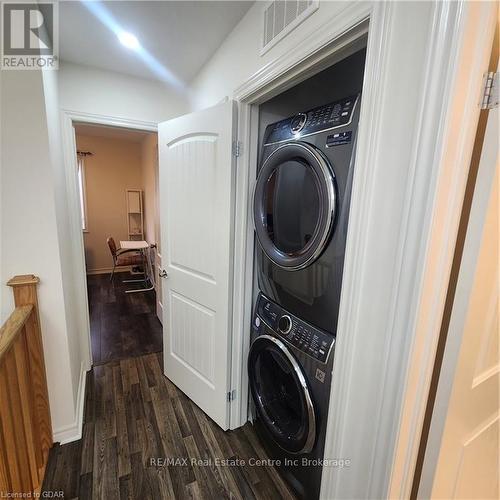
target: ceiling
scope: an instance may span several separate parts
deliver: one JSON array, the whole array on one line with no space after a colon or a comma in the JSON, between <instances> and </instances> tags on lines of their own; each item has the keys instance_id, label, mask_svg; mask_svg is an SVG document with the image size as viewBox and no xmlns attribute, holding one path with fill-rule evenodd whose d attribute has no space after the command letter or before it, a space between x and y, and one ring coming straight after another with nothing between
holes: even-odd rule
<instances>
[{"instance_id":1,"label":"ceiling","mask_svg":"<svg viewBox=\"0 0 500 500\"><path fill-rule=\"evenodd\" d=\"M248 10L253 3L249 1L124 1L90 2L65 1L59 2L60 46L60 56L61 60L146 78L168 81L170 71L184 86L193 79ZM122 46L112 29L132 32L142 45L139 53Z\"/></svg>"},{"instance_id":2,"label":"ceiling","mask_svg":"<svg viewBox=\"0 0 500 500\"><path fill-rule=\"evenodd\" d=\"M77 136L88 136L122 140L130 142L141 143L145 137L155 132L135 130L124 128L99 125L92 125L81 123L77 123L75 126L75 132Z\"/></svg>"}]
</instances>

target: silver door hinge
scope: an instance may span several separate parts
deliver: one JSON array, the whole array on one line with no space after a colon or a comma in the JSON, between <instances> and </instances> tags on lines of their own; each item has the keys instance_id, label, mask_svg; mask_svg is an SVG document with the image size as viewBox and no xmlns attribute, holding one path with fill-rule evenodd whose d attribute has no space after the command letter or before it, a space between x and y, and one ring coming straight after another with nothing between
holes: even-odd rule
<instances>
[{"instance_id":1,"label":"silver door hinge","mask_svg":"<svg viewBox=\"0 0 500 500\"><path fill-rule=\"evenodd\" d=\"M242 145L241 141L233 141L232 146L232 152L233 156L238 157L241 155L242 151Z\"/></svg>"},{"instance_id":2,"label":"silver door hinge","mask_svg":"<svg viewBox=\"0 0 500 500\"><path fill-rule=\"evenodd\" d=\"M227 397L227 402L231 402L235 400L236 398L236 390L232 390L232 391L227 392L226 399Z\"/></svg>"},{"instance_id":3,"label":"silver door hinge","mask_svg":"<svg viewBox=\"0 0 500 500\"><path fill-rule=\"evenodd\" d=\"M496 107L499 103L499 90L498 86L499 72L489 72L485 74L484 79L484 83L482 99L481 104L481 109L491 109Z\"/></svg>"}]
</instances>

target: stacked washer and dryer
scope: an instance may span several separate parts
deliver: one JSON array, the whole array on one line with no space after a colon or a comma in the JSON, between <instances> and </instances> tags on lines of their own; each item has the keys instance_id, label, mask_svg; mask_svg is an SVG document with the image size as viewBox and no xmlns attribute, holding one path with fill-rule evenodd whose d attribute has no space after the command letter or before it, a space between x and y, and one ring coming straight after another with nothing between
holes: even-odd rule
<instances>
[{"instance_id":1,"label":"stacked washer and dryer","mask_svg":"<svg viewBox=\"0 0 500 500\"><path fill-rule=\"evenodd\" d=\"M261 152L254 194L253 215L257 240L256 253L257 294L255 303L248 366L249 382L255 416L254 425L270 457L280 462L279 470L300 498L313 499L319 497L326 429L331 387L338 316L361 96L365 54L363 49L261 107ZM287 117L268 124L271 118L285 114L287 109L294 111ZM300 112L296 111L297 104L304 106ZM303 105L312 102L309 108Z\"/></svg>"}]
</instances>

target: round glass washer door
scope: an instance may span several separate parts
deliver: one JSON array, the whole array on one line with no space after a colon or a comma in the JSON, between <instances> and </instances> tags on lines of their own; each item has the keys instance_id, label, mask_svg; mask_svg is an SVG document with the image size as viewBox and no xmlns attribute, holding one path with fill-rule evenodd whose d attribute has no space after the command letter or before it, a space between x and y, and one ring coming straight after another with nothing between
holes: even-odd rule
<instances>
[{"instance_id":1,"label":"round glass washer door","mask_svg":"<svg viewBox=\"0 0 500 500\"><path fill-rule=\"evenodd\" d=\"M336 192L333 172L324 156L314 146L301 142L291 142L278 147L265 161L260 171L256 182L254 196L254 221L257 238L261 247L269 259L282 268L289 270L297 270L305 268L317 259L323 251L332 230L336 209Z\"/></svg>"},{"instance_id":2,"label":"round glass washer door","mask_svg":"<svg viewBox=\"0 0 500 500\"><path fill-rule=\"evenodd\" d=\"M291 453L307 453L311 451L314 445L316 437L316 421L314 408L307 383L301 369L293 355L279 339L270 335L261 335L251 344L248 361L249 385L256 408L263 424L278 445L285 450Z\"/></svg>"}]
</instances>

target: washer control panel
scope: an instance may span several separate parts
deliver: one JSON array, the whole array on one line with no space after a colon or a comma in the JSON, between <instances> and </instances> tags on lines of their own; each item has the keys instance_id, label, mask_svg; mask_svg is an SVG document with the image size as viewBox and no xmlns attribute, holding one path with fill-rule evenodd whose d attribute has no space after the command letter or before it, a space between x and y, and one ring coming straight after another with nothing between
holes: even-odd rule
<instances>
[{"instance_id":1,"label":"washer control panel","mask_svg":"<svg viewBox=\"0 0 500 500\"><path fill-rule=\"evenodd\" d=\"M359 95L353 95L325 105L320 106L272 124L267 127L264 140L265 145L277 143L292 139L298 139L301 137L344 126L350 123Z\"/></svg>"},{"instance_id":2,"label":"washer control panel","mask_svg":"<svg viewBox=\"0 0 500 500\"><path fill-rule=\"evenodd\" d=\"M263 322L276 333L276 334L301 351L323 363L326 363L330 352L335 342L334 336L303 321L288 312L270 300L260 293L257 302L256 314L254 320L254 327L259 329Z\"/></svg>"}]
</instances>

